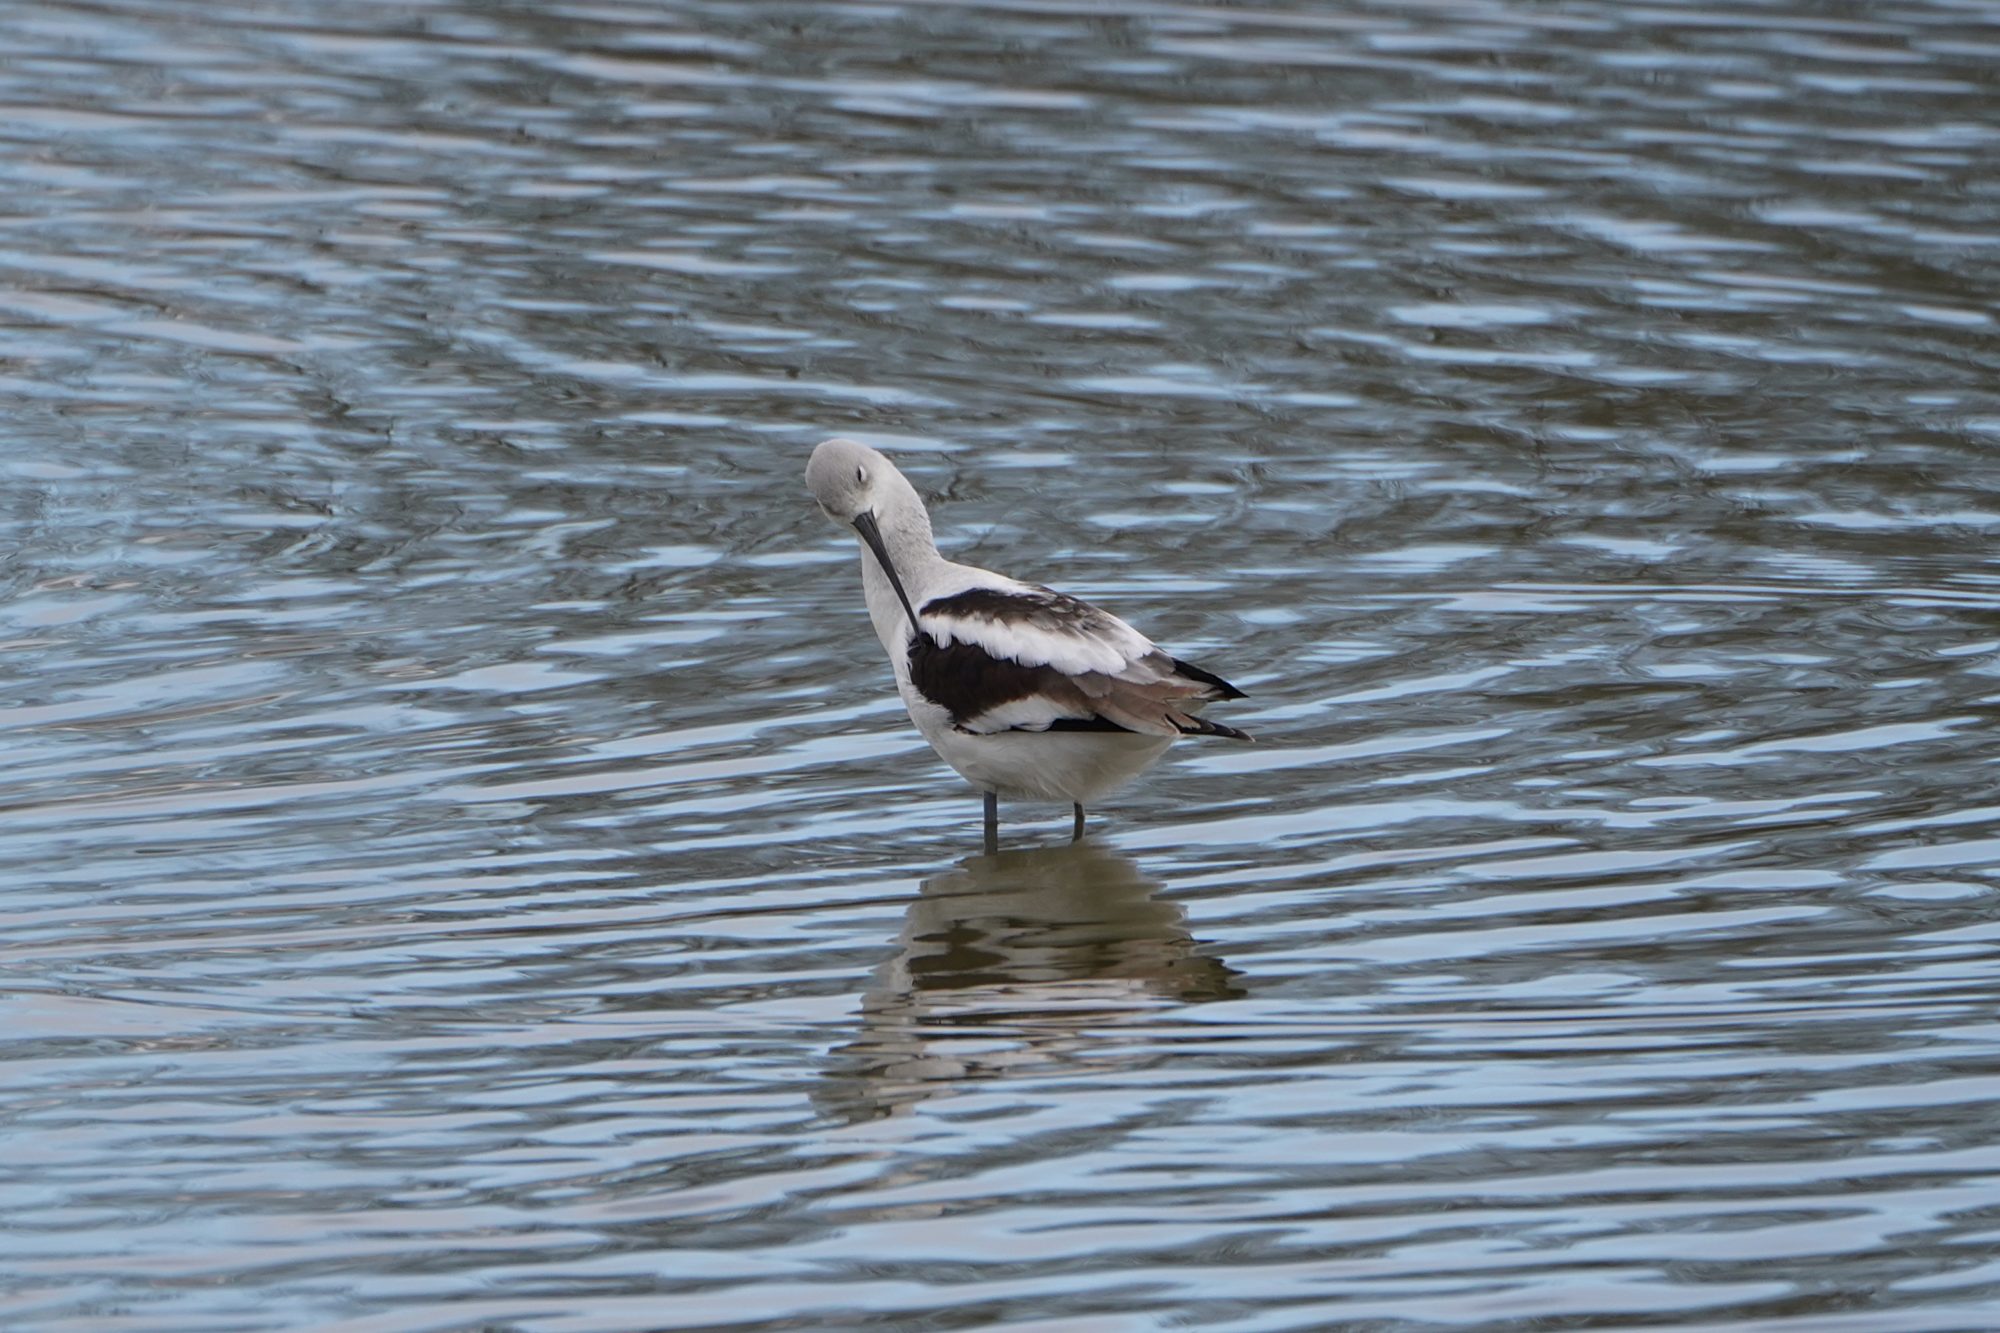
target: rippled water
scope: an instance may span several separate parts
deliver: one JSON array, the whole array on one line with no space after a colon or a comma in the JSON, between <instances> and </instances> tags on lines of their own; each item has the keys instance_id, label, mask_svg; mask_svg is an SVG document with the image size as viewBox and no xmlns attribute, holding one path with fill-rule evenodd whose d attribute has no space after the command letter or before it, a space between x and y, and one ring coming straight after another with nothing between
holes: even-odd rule
<instances>
[{"instance_id":1,"label":"rippled water","mask_svg":"<svg viewBox=\"0 0 2000 1333\"><path fill-rule=\"evenodd\" d=\"M9 1329L609 1330L703 1328L1975 1330L2000 1326L1999 561L2000 4L1458 2L1245 8L1133 3L335 3L331 0L15 0L0 9L0 528L6 552L0 848L0 1319ZM861 610L854 549L803 497L804 452L836 430L891 449L930 495L948 549L1098 599L1253 693L1226 711L1259 745L1190 744L1071 847L1063 809L1014 807L1003 854L978 856L978 805L907 727Z\"/></svg>"}]
</instances>

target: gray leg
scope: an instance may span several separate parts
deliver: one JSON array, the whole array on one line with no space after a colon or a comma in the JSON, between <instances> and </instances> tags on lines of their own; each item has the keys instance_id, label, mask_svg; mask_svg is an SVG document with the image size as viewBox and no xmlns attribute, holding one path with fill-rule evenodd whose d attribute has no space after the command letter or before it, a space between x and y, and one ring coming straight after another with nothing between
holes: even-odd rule
<instances>
[{"instance_id":1,"label":"gray leg","mask_svg":"<svg viewBox=\"0 0 2000 1333\"><path fill-rule=\"evenodd\" d=\"M1073 833L1072 841L1078 841L1083 837L1085 828L1085 812L1080 803L1073 803L1074 812Z\"/></svg>"},{"instance_id":2,"label":"gray leg","mask_svg":"<svg viewBox=\"0 0 2000 1333\"><path fill-rule=\"evenodd\" d=\"M984 851L990 855L998 853L998 817L997 794L989 791L984 794Z\"/></svg>"}]
</instances>

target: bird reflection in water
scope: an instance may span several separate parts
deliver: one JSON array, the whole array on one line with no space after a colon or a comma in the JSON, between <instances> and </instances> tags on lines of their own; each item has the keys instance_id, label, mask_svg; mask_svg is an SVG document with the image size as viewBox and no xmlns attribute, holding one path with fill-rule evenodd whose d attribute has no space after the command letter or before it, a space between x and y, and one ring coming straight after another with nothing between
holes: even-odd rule
<instances>
[{"instance_id":1,"label":"bird reflection in water","mask_svg":"<svg viewBox=\"0 0 2000 1333\"><path fill-rule=\"evenodd\" d=\"M963 1082L1117 1058L1109 1030L1171 1006L1241 997L1236 971L1203 951L1186 926L1185 915L1129 857L1089 839L1065 845L976 856L925 880L909 909L895 955L880 966L862 999L860 1036L838 1050L823 1091L827 1108L855 1119L875 1118Z\"/></svg>"}]
</instances>

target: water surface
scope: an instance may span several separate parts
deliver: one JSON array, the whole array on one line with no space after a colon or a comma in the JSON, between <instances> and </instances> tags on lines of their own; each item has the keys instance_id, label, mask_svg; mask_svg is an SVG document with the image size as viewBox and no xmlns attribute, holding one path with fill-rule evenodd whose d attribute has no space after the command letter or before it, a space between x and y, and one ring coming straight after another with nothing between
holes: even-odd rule
<instances>
[{"instance_id":1,"label":"water surface","mask_svg":"<svg viewBox=\"0 0 2000 1333\"><path fill-rule=\"evenodd\" d=\"M311 0L19 0L0 11L0 535L5 561L0 852L0 1323L29 1330L959 1328L1970 1330L2000 1324L2000 832L1992 724L2000 690L2000 369L1992 278L2000 261L2000 7L1983 3L1208 6L1131 3L315 3ZM1068 846L1066 809L1015 807L1001 856L978 855L978 804L907 727L860 606L854 549L803 496L804 454L835 431L890 449L929 495L947 549L1096 599L1252 693L1227 713L1258 745L1190 744Z\"/></svg>"}]
</instances>

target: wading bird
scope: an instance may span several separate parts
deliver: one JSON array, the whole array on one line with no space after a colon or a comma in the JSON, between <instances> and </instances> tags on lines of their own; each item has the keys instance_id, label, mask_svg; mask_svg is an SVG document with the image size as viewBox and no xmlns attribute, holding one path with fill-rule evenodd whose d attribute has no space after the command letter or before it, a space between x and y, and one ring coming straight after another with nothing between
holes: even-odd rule
<instances>
[{"instance_id":1,"label":"wading bird","mask_svg":"<svg viewBox=\"0 0 2000 1333\"><path fill-rule=\"evenodd\" d=\"M1082 837L1086 805L1126 784L1157 762L1173 739L1187 734L1249 740L1247 734L1197 715L1207 702L1244 697L1242 692L1212 673L1170 656L1120 619L1077 598L944 558L936 548L926 507L912 485L883 453L853 440L834 438L817 445L805 470L809 489L828 517L855 530L862 544L862 586L872 622L889 658L899 693L920 733L944 761L983 794L987 849L997 848L998 798L1071 802L1074 810L1073 836Z\"/></svg>"}]
</instances>

